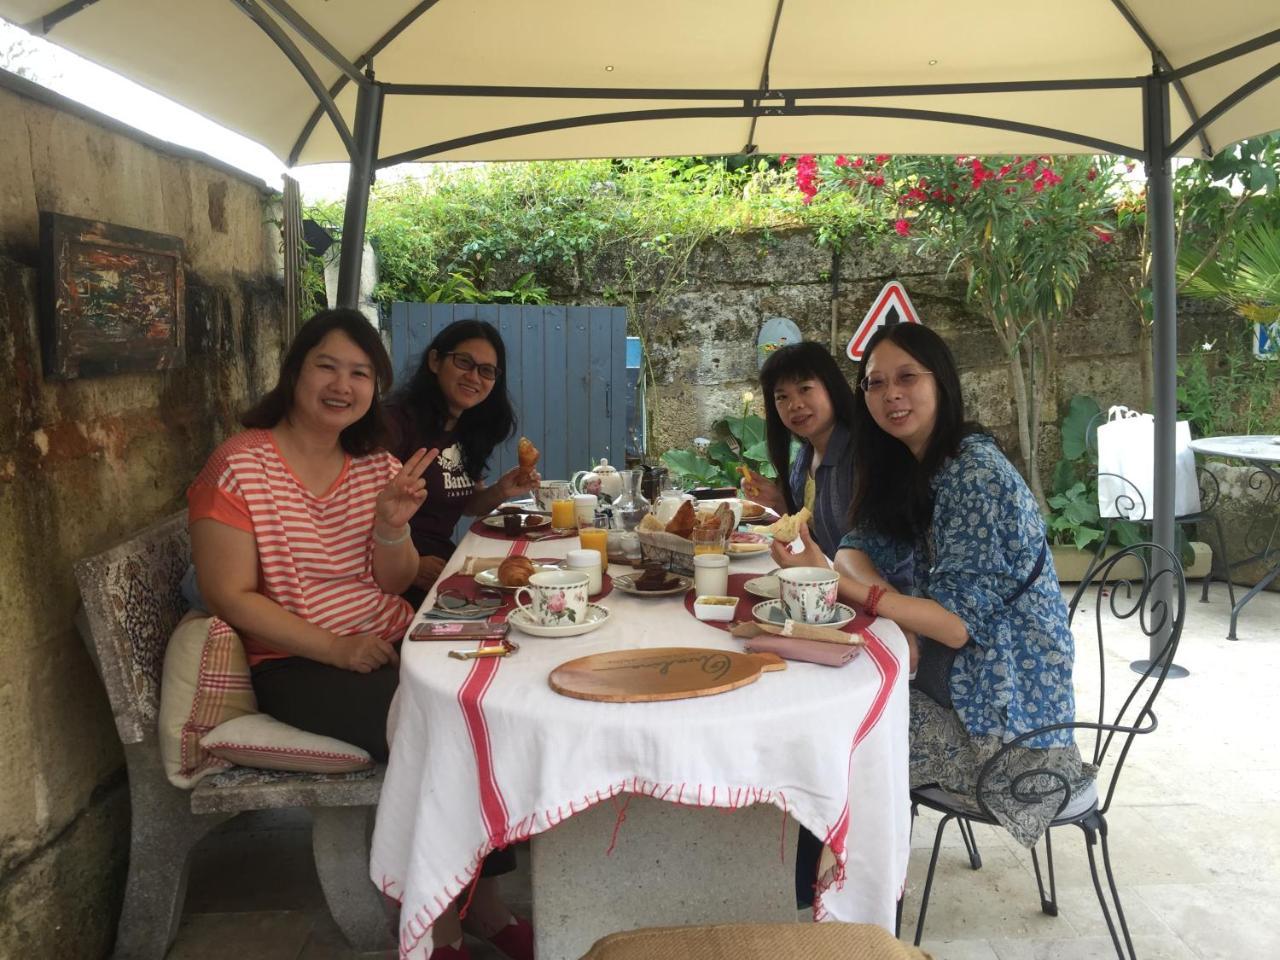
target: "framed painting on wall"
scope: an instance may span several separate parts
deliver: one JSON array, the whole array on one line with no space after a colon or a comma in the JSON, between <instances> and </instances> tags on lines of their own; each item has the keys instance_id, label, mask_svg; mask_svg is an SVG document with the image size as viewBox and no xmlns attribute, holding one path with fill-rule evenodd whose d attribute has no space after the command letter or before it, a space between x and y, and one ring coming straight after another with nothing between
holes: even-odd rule
<instances>
[{"instance_id":1,"label":"framed painting on wall","mask_svg":"<svg viewBox=\"0 0 1280 960\"><path fill-rule=\"evenodd\" d=\"M173 369L185 365L184 272L184 245L180 238L42 211L40 218L42 261L42 292L41 331L45 377L61 379Z\"/></svg>"}]
</instances>

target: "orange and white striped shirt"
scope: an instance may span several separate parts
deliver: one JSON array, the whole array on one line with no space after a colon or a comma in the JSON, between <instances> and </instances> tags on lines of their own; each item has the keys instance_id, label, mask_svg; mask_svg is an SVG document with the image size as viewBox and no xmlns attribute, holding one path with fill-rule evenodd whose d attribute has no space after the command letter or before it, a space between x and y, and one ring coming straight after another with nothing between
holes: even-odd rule
<instances>
[{"instance_id":1,"label":"orange and white striped shirt","mask_svg":"<svg viewBox=\"0 0 1280 960\"><path fill-rule=\"evenodd\" d=\"M372 577L372 535L377 494L402 467L399 461L385 450L359 457L347 456L341 473L324 495L314 495L296 478L267 430L254 429L237 434L218 447L187 491L189 523L208 517L254 535L259 559L259 592L306 621L341 636L373 632L390 641L399 641L413 615L413 607L400 597L384 593ZM250 664L289 656L248 635L241 635Z\"/></svg>"}]
</instances>

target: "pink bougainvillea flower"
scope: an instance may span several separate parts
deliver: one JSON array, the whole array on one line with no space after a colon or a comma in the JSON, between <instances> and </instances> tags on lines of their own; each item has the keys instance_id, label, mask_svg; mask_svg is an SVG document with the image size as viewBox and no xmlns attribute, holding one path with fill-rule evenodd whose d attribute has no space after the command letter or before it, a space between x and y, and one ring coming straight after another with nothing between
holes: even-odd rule
<instances>
[{"instance_id":1,"label":"pink bougainvillea flower","mask_svg":"<svg viewBox=\"0 0 1280 960\"><path fill-rule=\"evenodd\" d=\"M900 218L895 223L894 228L898 235L905 237L909 235L910 231L910 226L907 220Z\"/></svg>"}]
</instances>

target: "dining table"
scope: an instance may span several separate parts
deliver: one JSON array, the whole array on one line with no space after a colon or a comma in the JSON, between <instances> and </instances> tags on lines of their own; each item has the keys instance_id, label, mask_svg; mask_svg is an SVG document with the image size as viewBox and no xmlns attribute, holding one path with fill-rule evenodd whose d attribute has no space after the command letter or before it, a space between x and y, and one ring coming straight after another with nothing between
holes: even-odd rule
<instances>
[{"instance_id":1,"label":"dining table","mask_svg":"<svg viewBox=\"0 0 1280 960\"><path fill-rule=\"evenodd\" d=\"M457 660L448 653L494 641L408 640L402 643L400 685L389 726L391 751L371 845L370 876L381 892L399 903L400 957L425 958L431 951L431 927L453 901L464 905L488 852L530 840L535 946L539 960L578 957L602 934L641 926L797 918L790 868L799 825L823 840L826 849L814 883L813 920L870 922L893 931L896 906L904 888L909 852L907 643L901 630L889 620L866 618L858 655L841 668L793 661L747 685L715 695L656 702L599 702L563 696L547 680L558 665L593 653L678 647L741 652L744 644L720 625L699 621L683 595L647 596L624 592L617 581L633 568L610 562L604 595L593 599L608 615L595 630L575 636L531 636L510 628L519 650L508 656ZM477 559L519 554L554 563L578 546L577 537L503 536L477 524L466 534L416 615L414 625L426 619L441 588L467 587ZM767 552L731 559L733 574L765 575L775 566Z\"/></svg>"},{"instance_id":2,"label":"dining table","mask_svg":"<svg viewBox=\"0 0 1280 960\"><path fill-rule=\"evenodd\" d=\"M1246 537L1247 556L1225 565L1228 578L1232 569L1256 562L1265 564L1264 573L1252 587L1236 601L1231 611L1228 640L1237 640L1237 621L1240 613L1251 600L1280 576L1280 435L1233 435L1208 437L1190 441L1191 449L1198 454L1244 461L1255 469L1247 482L1249 488L1261 493L1263 505L1272 509L1269 514L1259 514Z\"/></svg>"}]
</instances>

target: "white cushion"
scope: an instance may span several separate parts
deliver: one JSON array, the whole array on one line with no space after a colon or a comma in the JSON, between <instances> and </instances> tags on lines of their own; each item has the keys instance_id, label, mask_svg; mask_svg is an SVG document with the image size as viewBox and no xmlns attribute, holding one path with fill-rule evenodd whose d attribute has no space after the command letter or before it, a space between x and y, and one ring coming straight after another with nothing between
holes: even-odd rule
<instances>
[{"instance_id":1,"label":"white cushion","mask_svg":"<svg viewBox=\"0 0 1280 960\"><path fill-rule=\"evenodd\" d=\"M201 746L211 754L233 764L264 769L326 773L341 773L369 769L374 763L369 753L360 748L336 739L303 731L260 712L228 720L206 734L200 741Z\"/></svg>"}]
</instances>

